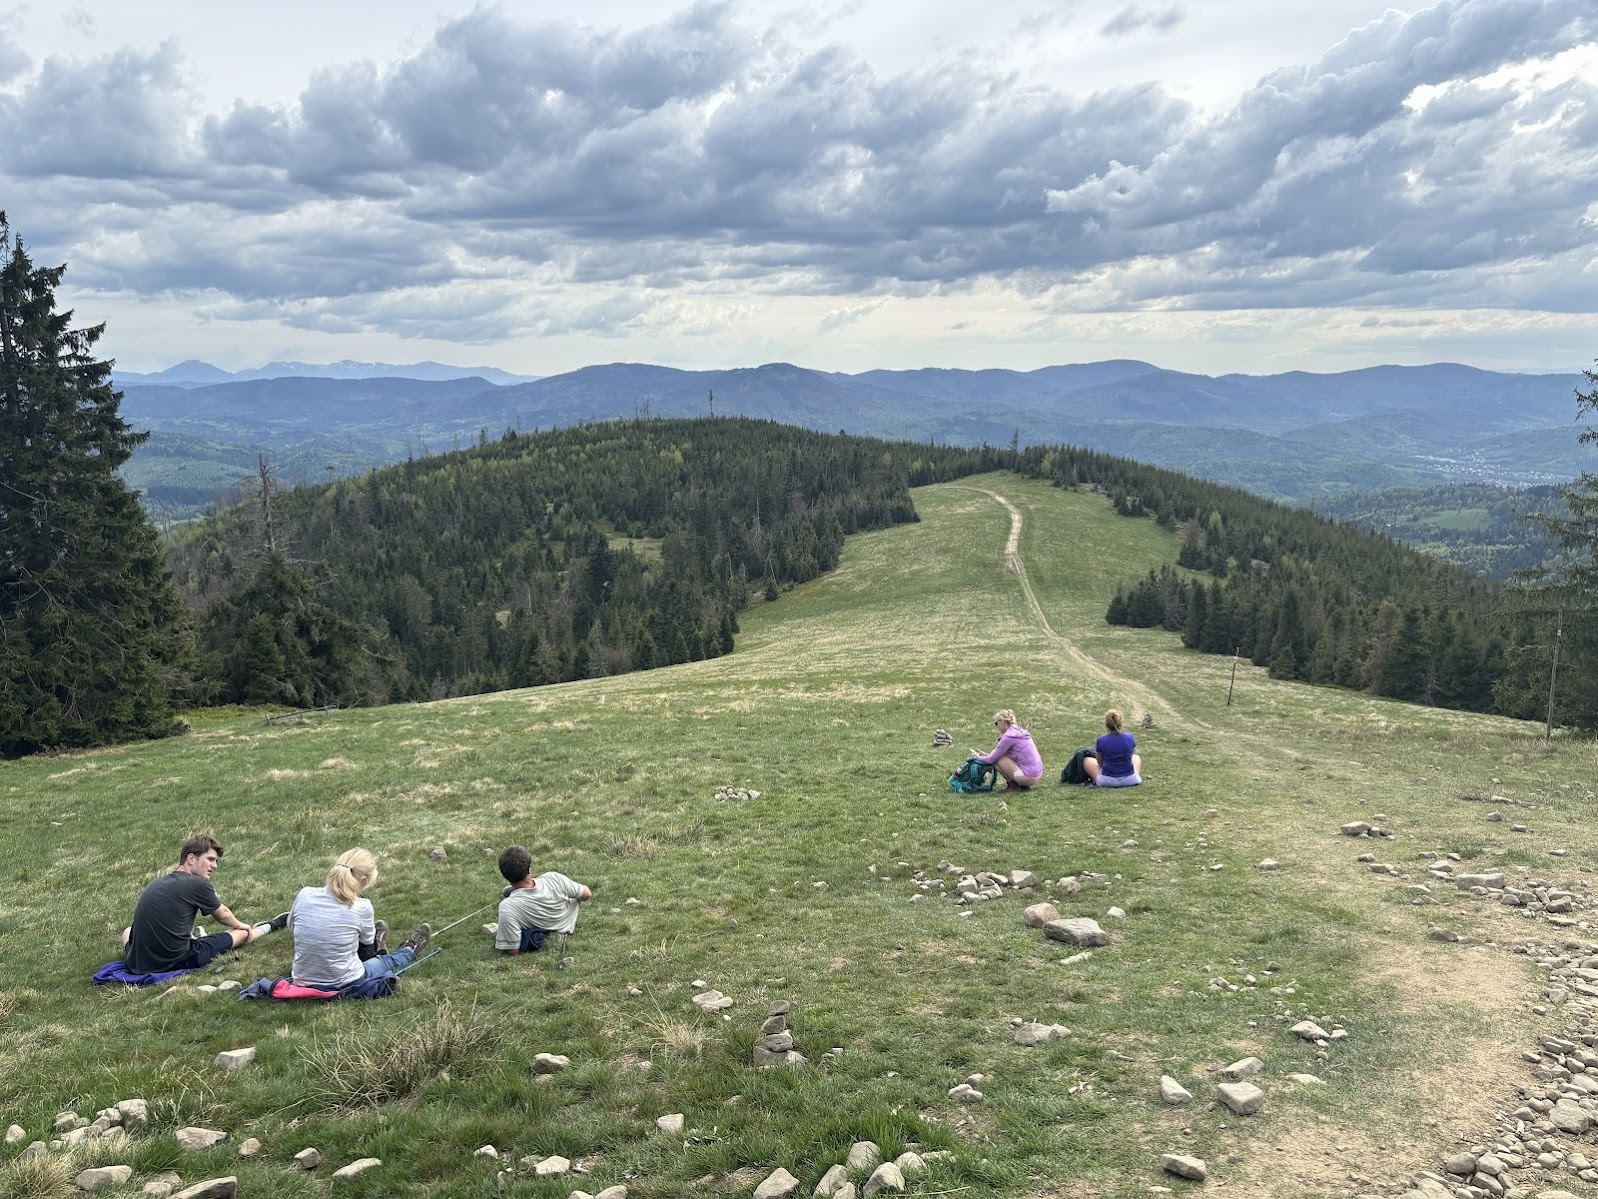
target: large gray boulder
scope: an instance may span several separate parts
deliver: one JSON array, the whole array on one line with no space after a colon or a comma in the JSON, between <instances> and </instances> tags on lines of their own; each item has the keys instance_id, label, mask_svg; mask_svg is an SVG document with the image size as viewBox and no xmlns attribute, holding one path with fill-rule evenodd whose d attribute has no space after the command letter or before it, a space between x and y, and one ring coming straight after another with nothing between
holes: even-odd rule
<instances>
[{"instance_id":1,"label":"large gray boulder","mask_svg":"<svg viewBox=\"0 0 1598 1199\"><path fill-rule=\"evenodd\" d=\"M1078 917L1047 922L1043 927L1045 937L1051 940L1081 947L1091 947L1104 946L1110 943L1109 935L1092 918Z\"/></svg>"}]
</instances>

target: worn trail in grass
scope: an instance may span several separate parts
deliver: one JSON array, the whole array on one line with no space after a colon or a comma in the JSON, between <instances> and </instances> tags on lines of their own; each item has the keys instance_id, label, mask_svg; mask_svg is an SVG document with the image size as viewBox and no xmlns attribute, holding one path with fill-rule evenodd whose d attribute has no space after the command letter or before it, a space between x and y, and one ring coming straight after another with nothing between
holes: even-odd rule
<instances>
[{"instance_id":1,"label":"worn trail in grass","mask_svg":"<svg viewBox=\"0 0 1598 1199\"><path fill-rule=\"evenodd\" d=\"M744 1195L776 1165L793 1170L807 1190L856 1138L953 1149L919 1190L977 1195L1139 1195L1159 1177L1160 1150L1196 1152L1237 1194L1351 1194L1350 1170L1382 1182L1434 1163L1436 1146L1478 1133L1536 1035L1530 967L1503 951L1426 942L1429 921L1513 942L1518 918L1454 894L1418 908L1401 882L1369 875L1337 825L1382 812L1400 836L1377 850L1412 869L1425 848L1577 882L1594 860L1588 746L1539 743L1527 727L1273 681L1245 665L1233 706L1225 706L1228 660L1185 653L1169 633L1106 627L1101 618L1116 584L1175 558L1174 538L1149 522L1115 517L1103 499L999 475L916 493L922 522L851 539L837 572L745 613L735 655L659 672L419 706L323 714L266 726L256 714L210 716L179 741L1 765L0 1117L39 1135L62 1107L91 1111L136 1093L150 1099L158 1130L199 1122L262 1138L264 1154L242 1163L225 1147L183 1162L185 1178L237 1171L247 1194L312 1195L319 1184L283 1171L306 1143L344 1160L372 1152L385 1166L340 1188L349 1195L567 1195L573 1184L515 1176L501 1193L477 1146L581 1158L587 1191L624 1180L642 1195ZM97 993L83 982L109 956L139 888L202 825L228 845L217 887L241 915L271 914L353 843L380 855L374 902L395 928L450 919L498 896L490 853L513 841L596 889L562 973L542 959L497 959L470 923L380 1004L260 1008L192 992ZM995 708L1015 707L1054 769L1096 734L1106 706L1155 720L1137 731L1151 783L1129 794L1047 786L1025 796L954 797L943 782L967 746L988 747ZM1115 941L1081 963L1021 925L1021 908L1048 889L962 909L911 882L944 861L975 869L1107 876L1077 896L1053 892L1062 912L1100 917ZM1206 1097L1218 1066L1254 1052L1266 1060L1267 1111L1248 1120L1158 1104L1157 1077L1169 1072ZM795 1039L817 1065L804 1073L754 1071L749 1052L768 1001L792 1001ZM1462 796L1499 794L1529 804L1535 833L1516 839ZM1350 1029L1324 1065L1284 1027L1306 1014ZM244 952L228 978L285 972L291 949L285 937ZM1073 1036L1026 1051L1012 1043L1012 1016L1066 1023ZM258 1046L258 1065L233 1077L208 1068L220 1048ZM736 998L727 1021L690 1005L696 978ZM990 1075L985 1105L961 1106L945 1092L974 1070ZM525 1064L539 1050L570 1055L572 1070L539 1083ZM374 1104L348 1083L353 1060L395 1096ZM755 803L715 804L722 783L759 789ZM681 1111L686 1135L663 1139L653 1118ZM1291 1071L1317 1071L1329 1085L1311 1090L1284 1081ZM956 735L951 751L929 747L940 726Z\"/></svg>"}]
</instances>

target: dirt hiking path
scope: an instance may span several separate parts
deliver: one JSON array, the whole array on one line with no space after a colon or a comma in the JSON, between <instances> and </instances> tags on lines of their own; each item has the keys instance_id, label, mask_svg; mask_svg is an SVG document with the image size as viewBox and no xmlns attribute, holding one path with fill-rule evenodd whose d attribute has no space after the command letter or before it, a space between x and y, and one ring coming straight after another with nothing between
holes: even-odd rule
<instances>
[{"instance_id":1,"label":"dirt hiking path","mask_svg":"<svg viewBox=\"0 0 1598 1199\"><path fill-rule=\"evenodd\" d=\"M1025 564L1019 553L1019 542L1023 526L1023 514L1006 496L986 488L968 486L964 489L985 494L1003 506L1010 515L1010 528L1004 551L1007 565L1017 576L1028 608L1035 622L1071 666L1096 677L1138 700L1146 707L1156 709L1172 721L1210 727L1203 722L1184 717L1160 695L1142 683L1115 673L1081 650L1073 641L1056 631L1052 626L1030 583Z\"/></svg>"}]
</instances>

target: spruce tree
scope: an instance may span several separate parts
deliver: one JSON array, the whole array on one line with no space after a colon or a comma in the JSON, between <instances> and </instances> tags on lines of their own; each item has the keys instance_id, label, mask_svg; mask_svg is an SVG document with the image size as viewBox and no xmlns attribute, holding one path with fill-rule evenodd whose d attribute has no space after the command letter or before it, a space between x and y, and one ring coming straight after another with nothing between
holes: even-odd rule
<instances>
[{"instance_id":1,"label":"spruce tree","mask_svg":"<svg viewBox=\"0 0 1598 1199\"><path fill-rule=\"evenodd\" d=\"M155 531L116 471L146 435L132 431L119 415L120 394L110 384L111 363L91 354L105 326L72 328L72 312L57 312L54 292L66 268L36 268L0 212L0 622L0 753L12 756L52 747L79 747L173 732L173 699L188 686L192 644L183 610L167 573Z\"/></svg>"}]
</instances>

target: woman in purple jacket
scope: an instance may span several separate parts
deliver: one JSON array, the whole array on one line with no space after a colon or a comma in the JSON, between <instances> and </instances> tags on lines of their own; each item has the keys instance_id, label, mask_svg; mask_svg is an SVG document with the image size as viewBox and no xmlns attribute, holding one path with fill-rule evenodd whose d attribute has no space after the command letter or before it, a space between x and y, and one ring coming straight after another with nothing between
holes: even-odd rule
<instances>
[{"instance_id":1,"label":"woman in purple jacket","mask_svg":"<svg viewBox=\"0 0 1598 1199\"><path fill-rule=\"evenodd\" d=\"M995 714L993 724L999 732L999 739L993 751L986 755L973 754L985 762L994 765L1012 788L1028 789L1040 782L1044 772L1043 762L1029 732L1017 724L1014 712L1003 708Z\"/></svg>"}]
</instances>

